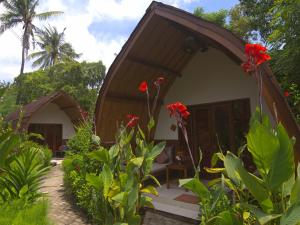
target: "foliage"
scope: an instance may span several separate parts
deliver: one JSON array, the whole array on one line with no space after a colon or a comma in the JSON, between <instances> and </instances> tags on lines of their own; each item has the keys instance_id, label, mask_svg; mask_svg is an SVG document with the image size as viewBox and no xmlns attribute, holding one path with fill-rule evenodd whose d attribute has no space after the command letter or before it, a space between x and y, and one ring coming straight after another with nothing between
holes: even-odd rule
<instances>
[{"instance_id":1,"label":"foliage","mask_svg":"<svg viewBox=\"0 0 300 225\"><path fill-rule=\"evenodd\" d=\"M105 67L100 60L99 62L91 63L84 62L80 63L76 62L69 62L57 64L49 69L44 70L40 70L15 77L14 87L18 93L17 104L26 104L40 97L48 94L56 90L62 90L74 97L86 111L93 112L99 89L105 76Z\"/></svg>"},{"instance_id":2,"label":"foliage","mask_svg":"<svg viewBox=\"0 0 300 225\"><path fill-rule=\"evenodd\" d=\"M89 122L85 122L87 123L84 123L76 129L76 133L67 143L68 148L68 152L77 153L85 153L89 152L92 148L92 139L93 135L92 130L92 124Z\"/></svg>"},{"instance_id":3,"label":"foliage","mask_svg":"<svg viewBox=\"0 0 300 225\"><path fill-rule=\"evenodd\" d=\"M1 204L0 207L0 225L6 225L10 224L17 225L48 225L52 224L49 220L47 216L48 208L48 202L45 200L40 200L35 203L31 205L29 205L25 202L21 200L16 200L14 201L9 203Z\"/></svg>"},{"instance_id":4,"label":"foliage","mask_svg":"<svg viewBox=\"0 0 300 225\"><path fill-rule=\"evenodd\" d=\"M2 89L0 88L3 92L1 93L3 94L1 99L0 102L0 116L4 117L9 113L14 111L18 109L19 107L16 103L17 93L16 89L11 84L7 84L6 87L7 88Z\"/></svg>"},{"instance_id":5,"label":"foliage","mask_svg":"<svg viewBox=\"0 0 300 225\"><path fill-rule=\"evenodd\" d=\"M40 69L44 69L48 67L52 66L58 63L72 61L81 56L75 52L71 45L64 40L64 33L65 29L59 33L55 27L48 26L41 30L37 30L37 35L38 39L37 44L41 49L41 51L35 52L29 55L29 59L34 59L33 66L35 67L40 66Z\"/></svg>"},{"instance_id":6,"label":"foliage","mask_svg":"<svg viewBox=\"0 0 300 225\"><path fill-rule=\"evenodd\" d=\"M61 12L56 11L52 11L40 13L36 13L36 9L39 3L39 0L8 0L1 3L4 7L5 11L4 13L0 15L0 23L1 21L0 30L0 34L6 31L15 27L21 23L23 31L21 40L22 48L22 58L20 74L22 75L24 70L25 58L30 47L30 39L34 40L34 32L37 31L37 27L32 23L36 19L41 20L45 20L53 16L61 14Z\"/></svg>"},{"instance_id":7,"label":"foliage","mask_svg":"<svg viewBox=\"0 0 300 225\"><path fill-rule=\"evenodd\" d=\"M0 187L3 188L0 194L3 201L8 201L12 199L23 199L26 201L32 202L41 196L39 189L41 184L42 178L45 174L49 168L44 166L40 161L38 155L38 150L33 148L26 150L17 155L13 156L9 165L4 168L5 175L0 178Z\"/></svg>"},{"instance_id":8,"label":"foliage","mask_svg":"<svg viewBox=\"0 0 300 225\"><path fill-rule=\"evenodd\" d=\"M219 152L218 156L224 163L224 169L219 171L226 171L222 174L228 178L228 187L232 189L236 194L240 203L244 209L251 211L256 217L260 224L298 224L300 221L299 206L300 202L299 193L299 176L296 177L294 162L294 153L293 148L295 140L291 139L284 128L280 123L273 129L266 115L263 118L263 122L260 122L260 114L258 111L252 119L249 132L247 136L247 147L253 158L257 170L255 174L248 172L244 167L241 159L230 152L225 155ZM244 192L248 192L255 201L249 202L249 199L242 199ZM298 166L298 176L300 171L300 166Z\"/></svg>"},{"instance_id":9,"label":"foliage","mask_svg":"<svg viewBox=\"0 0 300 225\"><path fill-rule=\"evenodd\" d=\"M194 15L199 16L197 17L202 17L202 18L215 23L223 27L226 27L226 19L228 15L228 11L223 9L220 10L216 12L206 13L205 13L203 8L201 7L197 7L194 11Z\"/></svg>"}]
</instances>

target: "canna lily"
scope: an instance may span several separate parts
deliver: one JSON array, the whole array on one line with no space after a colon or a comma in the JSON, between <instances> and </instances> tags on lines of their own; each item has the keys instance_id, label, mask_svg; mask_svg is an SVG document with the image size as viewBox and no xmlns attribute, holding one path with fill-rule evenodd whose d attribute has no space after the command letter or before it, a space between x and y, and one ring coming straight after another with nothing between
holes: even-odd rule
<instances>
[{"instance_id":1,"label":"canna lily","mask_svg":"<svg viewBox=\"0 0 300 225\"><path fill-rule=\"evenodd\" d=\"M167 105L167 108L170 112L170 116L176 116L176 113L178 113L178 115L185 119L187 119L188 118L190 114L187 110L187 107L183 104L180 102L177 102Z\"/></svg>"},{"instance_id":2,"label":"canna lily","mask_svg":"<svg viewBox=\"0 0 300 225\"><path fill-rule=\"evenodd\" d=\"M126 126L126 127L130 127L131 128L136 126L139 119L139 117L136 117L138 116L132 114L128 114L127 117L128 120L129 118L129 121Z\"/></svg>"},{"instance_id":3,"label":"canna lily","mask_svg":"<svg viewBox=\"0 0 300 225\"><path fill-rule=\"evenodd\" d=\"M139 91L144 93L145 92L148 90L148 86L146 81L143 81L139 86Z\"/></svg>"}]
</instances>

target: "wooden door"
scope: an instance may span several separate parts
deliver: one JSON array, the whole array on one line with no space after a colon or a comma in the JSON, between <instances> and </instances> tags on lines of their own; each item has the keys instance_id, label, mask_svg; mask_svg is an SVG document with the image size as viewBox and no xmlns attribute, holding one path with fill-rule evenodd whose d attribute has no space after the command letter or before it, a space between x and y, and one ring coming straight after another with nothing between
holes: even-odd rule
<instances>
[{"instance_id":1,"label":"wooden door","mask_svg":"<svg viewBox=\"0 0 300 225\"><path fill-rule=\"evenodd\" d=\"M229 101L226 102L189 106L188 109L190 111L191 115L187 124L188 134L195 161L198 162L199 158L199 148L202 152L201 172L202 178L211 178L211 175L207 173L202 169L205 167L211 167L211 160L214 153L220 151L220 149L225 152L229 150L235 153L239 147L245 142L245 135L248 129L248 125L250 116L250 103L248 99ZM179 139L180 146L184 146L184 140L180 134Z\"/></svg>"},{"instance_id":2,"label":"wooden door","mask_svg":"<svg viewBox=\"0 0 300 225\"><path fill-rule=\"evenodd\" d=\"M62 124L30 124L27 132L41 134L44 138L44 140L34 140L41 144L46 145L53 151L57 151L58 149L62 144Z\"/></svg>"}]
</instances>

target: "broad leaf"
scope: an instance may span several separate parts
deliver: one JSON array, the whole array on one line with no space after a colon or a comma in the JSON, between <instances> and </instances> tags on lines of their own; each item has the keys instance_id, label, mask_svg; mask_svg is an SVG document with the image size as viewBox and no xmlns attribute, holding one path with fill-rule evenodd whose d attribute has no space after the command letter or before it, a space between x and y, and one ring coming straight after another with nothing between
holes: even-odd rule
<instances>
[{"instance_id":1,"label":"broad leaf","mask_svg":"<svg viewBox=\"0 0 300 225\"><path fill-rule=\"evenodd\" d=\"M101 177L97 176L96 175L87 173L86 176L86 181L91 185L98 191L102 189L103 185L103 181L102 181Z\"/></svg>"},{"instance_id":2,"label":"broad leaf","mask_svg":"<svg viewBox=\"0 0 300 225\"><path fill-rule=\"evenodd\" d=\"M155 159L163 150L165 148L166 142L160 142L160 143L156 145L150 150L148 156L147 154L147 158Z\"/></svg>"},{"instance_id":3,"label":"broad leaf","mask_svg":"<svg viewBox=\"0 0 300 225\"><path fill-rule=\"evenodd\" d=\"M231 153L227 153L225 161L229 164L230 164L232 169L237 173L238 173L242 181L256 200L257 200L261 207L267 212L271 211L273 208L273 204L271 200L268 192L263 186L258 178L245 170L240 159Z\"/></svg>"},{"instance_id":4,"label":"broad leaf","mask_svg":"<svg viewBox=\"0 0 300 225\"><path fill-rule=\"evenodd\" d=\"M219 225L241 225L243 224L242 221L237 219L234 214L228 211L223 211L217 215L216 223L214 224Z\"/></svg>"},{"instance_id":5,"label":"broad leaf","mask_svg":"<svg viewBox=\"0 0 300 225\"><path fill-rule=\"evenodd\" d=\"M109 190L113 182L113 175L109 167L105 164L103 167L103 169L101 173L101 175L103 182L103 194L105 198L108 197Z\"/></svg>"},{"instance_id":6,"label":"broad leaf","mask_svg":"<svg viewBox=\"0 0 300 225\"><path fill-rule=\"evenodd\" d=\"M258 121L254 121L251 125L249 132L246 137L247 137L247 141L248 149L252 155L255 164L262 177L265 177L268 173L270 169L272 163L276 155L280 148L280 144L278 139L275 135L272 129L268 126L266 126Z\"/></svg>"},{"instance_id":7,"label":"broad leaf","mask_svg":"<svg viewBox=\"0 0 300 225\"><path fill-rule=\"evenodd\" d=\"M278 152L277 150L275 157L271 163L269 172L267 176L266 182L270 190L274 191L281 187L283 183L287 181L294 173L295 168L294 167L294 155L293 142L289 137L284 127L280 124L278 124L277 129L277 137L279 141L280 147Z\"/></svg>"},{"instance_id":8,"label":"broad leaf","mask_svg":"<svg viewBox=\"0 0 300 225\"><path fill-rule=\"evenodd\" d=\"M154 208L154 206L152 202L152 198L148 196L142 195L140 201L141 206L143 207Z\"/></svg>"},{"instance_id":9,"label":"broad leaf","mask_svg":"<svg viewBox=\"0 0 300 225\"><path fill-rule=\"evenodd\" d=\"M210 193L206 186L203 183L202 184L198 178L192 178L190 179L180 179L179 182L180 186L183 187L184 187L196 194L203 200L204 199L208 199Z\"/></svg>"},{"instance_id":10,"label":"broad leaf","mask_svg":"<svg viewBox=\"0 0 300 225\"><path fill-rule=\"evenodd\" d=\"M273 220L274 220L280 217L282 215L280 214L268 214L264 212L260 209L255 206L251 205L245 205L245 207L249 209L255 216L261 225L267 224Z\"/></svg>"},{"instance_id":11,"label":"broad leaf","mask_svg":"<svg viewBox=\"0 0 300 225\"><path fill-rule=\"evenodd\" d=\"M131 163L139 168L139 166L140 168L143 163L144 159L144 157L136 157L138 158L134 158L130 160L130 164Z\"/></svg>"},{"instance_id":12,"label":"broad leaf","mask_svg":"<svg viewBox=\"0 0 300 225\"><path fill-rule=\"evenodd\" d=\"M94 151L90 153L89 154L90 158L94 159L100 162L107 163L109 163L109 157L110 159L108 151L104 148L99 149L101 150Z\"/></svg>"},{"instance_id":13,"label":"broad leaf","mask_svg":"<svg viewBox=\"0 0 300 225\"><path fill-rule=\"evenodd\" d=\"M300 222L300 201L299 203L292 205L287 211L281 218L280 223L280 225L298 225Z\"/></svg>"},{"instance_id":14,"label":"broad leaf","mask_svg":"<svg viewBox=\"0 0 300 225\"><path fill-rule=\"evenodd\" d=\"M151 185L148 186L144 188L140 190L142 191L140 192L145 193L152 194L158 196L158 193L155 187Z\"/></svg>"},{"instance_id":15,"label":"broad leaf","mask_svg":"<svg viewBox=\"0 0 300 225\"><path fill-rule=\"evenodd\" d=\"M297 172L297 177L292 189L290 199L291 204L293 204L300 203L300 163L298 163Z\"/></svg>"}]
</instances>

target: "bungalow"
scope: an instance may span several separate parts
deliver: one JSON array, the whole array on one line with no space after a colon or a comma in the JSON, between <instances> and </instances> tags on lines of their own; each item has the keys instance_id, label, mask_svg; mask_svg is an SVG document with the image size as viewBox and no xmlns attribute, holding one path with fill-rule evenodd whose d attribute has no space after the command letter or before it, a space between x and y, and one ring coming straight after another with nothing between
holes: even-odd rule
<instances>
[{"instance_id":1,"label":"bungalow","mask_svg":"<svg viewBox=\"0 0 300 225\"><path fill-rule=\"evenodd\" d=\"M191 115L187 125L194 156L199 157L198 148L202 148L203 156L203 166L208 166L212 155L219 145L224 149L236 150L243 141L243 136L247 131L249 119L258 104L258 87L254 78L244 73L240 65L246 58L244 51L244 41L229 31L213 23L202 19L180 9L153 1L109 69L97 101L95 113L97 133L105 143L114 141L117 126L129 113L138 115L140 119L140 125L146 128L147 115L144 95L136 90L141 81L145 80L150 84L162 73L166 80L162 88L158 106L155 112L156 130L153 137L157 140L167 140L168 144L177 144L177 151L184 151L185 145L179 131L173 132L170 128L174 122L169 116L165 108L166 105L175 101L180 101L188 106ZM295 147L298 161L300 156L300 130L272 72L266 63L262 66L263 94L263 111L269 115L274 122L276 117L281 121L288 131L289 135L298 138ZM150 99L154 98L152 91Z\"/></svg>"},{"instance_id":2,"label":"bungalow","mask_svg":"<svg viewBox=\"0 0 300 225\"><path fill-rule=\"evenodd\" d=\"M12 122L14 128L19 122L20 126L18 129L27 131L32 133L36 133L41 134L44 138L43 144L47 144L48 146L54 153L58 151L60 146L66 143L66 141L72 137L75 133L75 126L79 124L83 119L80 107L76 101L69 95L62 91L58 91L49 95L41 97L35 101L32 102L24 106L20 109L12 113L7 116L7 120Z\"/></svg>"}]
</instances>

